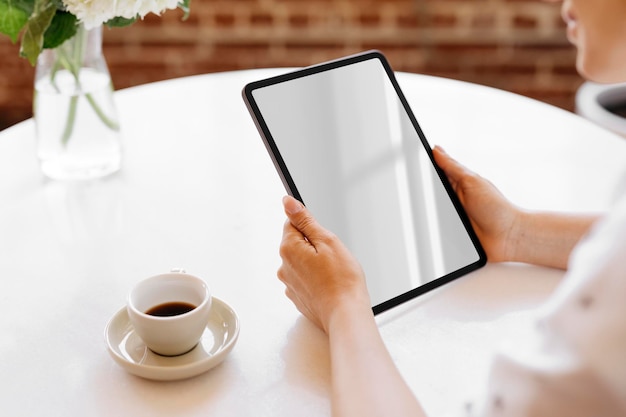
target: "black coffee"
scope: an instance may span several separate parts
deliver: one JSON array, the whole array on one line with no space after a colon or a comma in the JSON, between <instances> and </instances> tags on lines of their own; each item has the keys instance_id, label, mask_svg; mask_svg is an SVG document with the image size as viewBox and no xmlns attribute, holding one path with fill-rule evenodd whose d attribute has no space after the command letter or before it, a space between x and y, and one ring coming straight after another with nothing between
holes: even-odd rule
<instances>
[{"instance_id":1,"label":"black coffee","mask_svg":"<svg viewBox=\"0 0 626 417\"><path fill-rule=\"evenodd\" d=\"M151 308L144 313L154 316L164 317L180 315L189 312L197 307L189 303L183 302L168 302L166 303L160 304Z\"/></svg>"}]
</instances>

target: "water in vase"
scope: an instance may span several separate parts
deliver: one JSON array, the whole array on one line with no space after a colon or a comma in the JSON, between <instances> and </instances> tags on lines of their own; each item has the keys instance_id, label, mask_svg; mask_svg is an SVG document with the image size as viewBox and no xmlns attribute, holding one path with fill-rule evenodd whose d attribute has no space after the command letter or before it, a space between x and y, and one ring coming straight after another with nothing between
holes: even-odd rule
<instances>
[{"instance_id":1,"label":"water in vase","mask_svg":"<svg viewBox=\"0 0 626 417\"><path fill-rule=\"evenodd\" d=\"M118 170L121 164L121 147L118 121L114 103L110 75L90 68L81 68L78 79L70 72L64 69L57 71L53 77L45 76L38 79L35 84L34 110L38 144L38 155L43 173L53 179L80 180L102 177Z\"/></svg>"}]
</instances>

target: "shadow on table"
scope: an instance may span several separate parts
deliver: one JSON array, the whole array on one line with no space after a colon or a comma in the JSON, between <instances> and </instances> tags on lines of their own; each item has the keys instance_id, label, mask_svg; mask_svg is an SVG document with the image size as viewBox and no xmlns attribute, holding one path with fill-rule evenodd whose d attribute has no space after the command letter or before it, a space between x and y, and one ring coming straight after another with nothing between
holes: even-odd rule
<instances>
[{"instance_id":1,"label":"shadow on table","mask_svg":"<svg viewBox=\"0 0 626 417\"><path fill-rule=\"evenodd\" d=\"M285 363L285 377L290 383L301 387L310 392L322 397L330 398L330 388L331 382L329 346L327 336L311 322L301 315L287 334L287 341L280 355Z\"/></svg>"}]
</instances>

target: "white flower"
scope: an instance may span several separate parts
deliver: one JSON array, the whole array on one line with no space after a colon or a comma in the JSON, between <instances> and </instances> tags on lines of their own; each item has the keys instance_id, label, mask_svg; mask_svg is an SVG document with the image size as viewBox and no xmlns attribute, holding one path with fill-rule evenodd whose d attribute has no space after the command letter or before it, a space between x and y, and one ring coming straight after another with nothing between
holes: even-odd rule
<instances>
[{"instance_id":1,"label":"white flower","mask_svg":"<svg viewBox=\"0 0 626 417\"><path fill-rule=\"evenodd\" d=\"M63 0L63 3L69 12L75 15L80 22L84 25L86 29L92 29L115 17L121 17L131 19L137 16L142 18L149 13L160 14L167 9L175 9L178 5L178 0Z\"/></svg>"}]
</instances>

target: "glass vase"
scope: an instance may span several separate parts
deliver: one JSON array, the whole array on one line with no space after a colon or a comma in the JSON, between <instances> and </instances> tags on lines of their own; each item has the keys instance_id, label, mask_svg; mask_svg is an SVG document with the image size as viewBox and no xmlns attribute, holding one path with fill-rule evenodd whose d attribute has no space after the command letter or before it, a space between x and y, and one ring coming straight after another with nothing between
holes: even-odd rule
<instances>
[{"instance_id":1,"label":"glass vase","mask_svg":"<svg viewBox=\"0 0 626 417\"><path fill-rule=\"evenodd\" d=\"M49 178L61 180L86 180L102 177L118 171L121 165L121 144L118 117L113 97L113 88L107 65L102 52L102 27L87 30L80 26L76 34L55 49L44 49L38 58L36 66L33 110L37 137L37 152L42 172Z\"/></svg>"}]
</instances>

